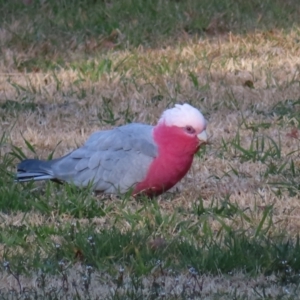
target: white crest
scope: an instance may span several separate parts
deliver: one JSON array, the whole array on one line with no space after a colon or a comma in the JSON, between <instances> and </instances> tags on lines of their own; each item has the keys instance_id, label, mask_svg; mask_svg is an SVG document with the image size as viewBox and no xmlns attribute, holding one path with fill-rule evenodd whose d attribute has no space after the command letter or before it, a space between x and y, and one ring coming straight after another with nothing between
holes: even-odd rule
<instances>
[{"instance_id":1,"label":"white crest","mask_svg":"<svg viewBox=\"0 0 300 300\"><path fill-rule=\"evenodd\" d=\"M192 106L186 103L182 105L178 104L175 104L175 107L164 111L158 123L160 124L163 123L167 125L168 126L173 126L182 127L191 126L195 129L199 131L201 131L206 128L206 121L204 117L200 111Z\"/></svg>"}]
</instances>

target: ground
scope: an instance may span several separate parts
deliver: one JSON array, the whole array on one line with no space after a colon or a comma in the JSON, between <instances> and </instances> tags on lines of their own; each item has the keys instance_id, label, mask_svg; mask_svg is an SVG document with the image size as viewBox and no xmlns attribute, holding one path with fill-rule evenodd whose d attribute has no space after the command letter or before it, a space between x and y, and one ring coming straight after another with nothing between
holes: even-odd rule
<instances>
[{"instance_id":1,"label":"ground","mask_svg":"<svg viewBox=\"0 0 300 300\"><path fill-rule=\"evenodd\" d=\"M2 4L0 39L1 44L0 78L0 296L4 299L37 296L49 299L71 298L146 299L297 299L299 282L300 258L298 234L300 227L300 158L300 53L299 4L295 1L254 1L243 4L232 1L203 1L201 8L197 1L155 1L151 2L134 1L78 1L71 6L53 1L12 1ZM121 195L95 195L89 191L50 182L21 184L13 182L16 164L25 157L59 157L82 145L92 132L132 122L155 124L165 108L184 101L200 109L208 121L209 144L200 150L189 173L172 191L152 200Z\"/></svg>"}]
</instances>

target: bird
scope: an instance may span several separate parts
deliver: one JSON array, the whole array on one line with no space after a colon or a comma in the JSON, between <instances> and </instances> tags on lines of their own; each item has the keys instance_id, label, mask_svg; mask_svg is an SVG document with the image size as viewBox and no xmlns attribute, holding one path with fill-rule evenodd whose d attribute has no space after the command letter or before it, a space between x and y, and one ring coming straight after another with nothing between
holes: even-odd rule
<instances>
[{"instance_id":1,"label":"bird","mask_svg":"<svg viewBox=\"0 0 300 300\"><path fill-rule=\"evenodd\" d=\"M138 123L131 123L108 130L97 131L88 138L84 145L62 157L46 161L35 159L25 159L18 164L16 178L17 182L48 180L71 183L79 187L91 186L92 190L98 193L111 194L123 194L128 192L133 195L144 194L150 197L157 196L167 191L185 176L192 164L194 155L203 144L207 143L208 139L206 130L207 121L199 110L187 103L182 104L175 104L175 106L164 111L155 126Z\"/></svg>"}]
</instances>

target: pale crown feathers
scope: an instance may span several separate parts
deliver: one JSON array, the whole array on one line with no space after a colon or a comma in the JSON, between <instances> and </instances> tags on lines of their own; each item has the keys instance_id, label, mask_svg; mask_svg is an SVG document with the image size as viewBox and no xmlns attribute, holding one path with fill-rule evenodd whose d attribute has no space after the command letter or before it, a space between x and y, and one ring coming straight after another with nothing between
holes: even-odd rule
<instances>
[{"instance_id":1,"label":"pale crown feathers","mask_svg":"<svg viewBox=\"0 0 300 300\"><path fill-rule=\"evenodd\" d=\"M162 124L163 123L168 126L173 126L182 127L191 126L195 129L200 132L206 128L206 121L204 117L200 111L192 106L186 103L182 105L178 104L175 104L175 107L164 111L160 119L159 120L158 124Z\"/></svg>"}]
</instances>

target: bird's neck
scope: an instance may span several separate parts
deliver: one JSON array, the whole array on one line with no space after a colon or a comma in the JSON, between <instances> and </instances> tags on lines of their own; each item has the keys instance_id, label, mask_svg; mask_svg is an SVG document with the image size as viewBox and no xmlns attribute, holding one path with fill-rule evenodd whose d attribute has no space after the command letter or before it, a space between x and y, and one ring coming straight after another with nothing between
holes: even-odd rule
<instances>
[{"instance_id":1,"label":"bird's neck","mask_svg":"<svg viewBox=\"0 0 300 300\"><path fill-rule=\"evenodd\" d=\"M155 141L158 146L159 151L159 155L176 156L192 156L198 151L199 147L199 142L196 136L190 136L185 133L182 129L175 126L167 126L164 124L160 124L153 128L153 137Z\"/></svg>"}]
</instances>

